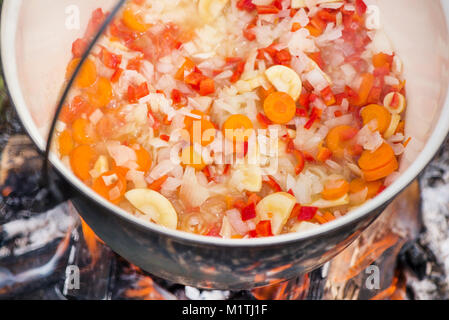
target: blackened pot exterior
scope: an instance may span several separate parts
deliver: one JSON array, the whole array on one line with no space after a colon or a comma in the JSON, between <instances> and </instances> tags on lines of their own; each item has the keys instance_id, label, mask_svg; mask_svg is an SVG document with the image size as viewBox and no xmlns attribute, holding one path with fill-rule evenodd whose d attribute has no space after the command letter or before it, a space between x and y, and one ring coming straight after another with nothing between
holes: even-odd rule
<instances>
[{"instance_id":1,"label":"blackened pot exterior","mask_svg":"<svg viewBox=\"0 0 449 320\"><path fill-rule=\"evenodd\" d=\"M144 227L120 216L84 196L78 194L71 200L83 218L100 238L104 241L117 253L129 261L156 276L169 280L173 282L196 287L229 290L249 289L287 280L315 269L330 260L356 239L360 233L370 225L381 213L385 209L386 205L373 211L361 218L323 235L287 242L276 243L269 245L229 246L197 242L179 237L168 236L162 233L151 231Z\"/></svg>"}]
</instances>

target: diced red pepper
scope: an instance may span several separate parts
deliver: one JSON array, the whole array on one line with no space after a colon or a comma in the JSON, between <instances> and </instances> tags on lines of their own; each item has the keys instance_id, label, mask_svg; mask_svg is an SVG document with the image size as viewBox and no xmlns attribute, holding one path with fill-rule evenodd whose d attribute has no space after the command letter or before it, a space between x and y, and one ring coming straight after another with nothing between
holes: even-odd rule
<instances>
[{"instance_id":1,"label":"diced red pepper","mask_svg":"<svg viewBox=\"0 0 449 320\"><path fill-rule=\"evenodd\" d=\"M345 89L345 93L348 100L351 105L353 105L357 104L358 100L359 100L359 96L357 92L350 87L348 86L346 86Z\"/></svg>"},{"instance_id":2,"label":"diced red pepper","mask_svg":"<svg viewBox=\"0 0 449 320\"><path fill-rule=\"evenodd\" d=\"M220 231L221 229L219 227L215 226L211 228L206 235L206 236L215 237L220 237Z\"/></svg>"},{"instance_id":3,"label":"diced red pepper","mask_svg":"<svg viewBox=\"0 0 449 320\"><path fill-rule=\"evenodd\" d=\"M246 63L242 61L238 63L230 80L232 82L230 83L234 83L237 82L240 78L244 71L245 65Z\"/></svg>"},{"instance_id":4,"label":"diced red pepper","mask_svg":"<svg viewBox=\"0 0 449 320\"><path fill-rule=\"evenodd\" d=\"M313 207L301 206L297 219L300 221L310 221L315 216L318 211L318 209L317 207Z\"/></svg>"},{"instance_id":5,"label":"diced red pepper","mask_svg":"<svg viewBox=\"0 0 449 320\"><path fill-rule=\"evenodd\" d=\"M323 69L325 68L325 64L320 51L315 52L311 53L308 54L309 58L310 58L322 69Z\"/></svg>"},{"instance_id":6,"label":"diced red pepper","mask_svg":"<svg viewBox=\"0 0 449 320\"><path fill-rule=\"evenodd\" d=\"M250 203L250 204L244 207L241 211L241 216L243 221L247 221L252 219L256 217L255 203Z\"/></svg>"},{"instance_id":7,"label":"diced red pepper","mask_svg":"<svg viewBox=\"0 0 449 320\"><path fill-rule=\"evenodd\" d=\"M262 125L263 128L268 128L268 126L272 125L272 121L267 117L263 114L262 113L258 113L257 118L258 122Z\"/></svg>"},{"instance_id":8,"label":"diced red pepper","mask_svg":"<svg viewBox=\"0 0 449 320\"><path fill-rule=\"evenodd\" d=\"M299 104L303 107L308 110L309 108L310 102L309 97L310 99L310 93L308 91L304 90L303 90L299 98Z\"/></svg>"},{"instance_id":9,"label":"diced red pepper","mask_svg":"<svg viewBox=\"0 0 449 320\"><path fill-rule=\"evenodd\" d=\"M246 28L243 30L243 34L246 39L250 41L254 41L256 38L256 36L252 29L256 26L256 24L252 22L253 23L248 24Z\"/></svg>"},{"instance_id":10,"label":"diced red pepper","mask_svg":"<svg viewBox=\"0 0 449 320\"><path fill-rule=\"evenodd\" d=\"M399 94L395 92L393 95L392 102L391 100L390 106L395 109L399 107L400 101Z\"/></svg>"},{"instance_id":11,"label":"diced red pepper","mask_svg":"<svg viewBox=\"0 0 449 320\"><path fill-rule=\"evenodd\" d=\"M311 113L309 121L305 124L304 128L308 130L312 127L315 122L320 119L322 111L316 108L313 108Z\"/></svg>"},{"instance_id":12,"label":"diced red pepper","mask_svg":"<svg viewBox=\"0 0 449 320\"><path fill-rule=\"evenodd\" d=\"M327 106L335 105L336 101L335 97L330 86L327 86L326 88L321 91L321 93L323 100Z\"/></svg>"},{"instance_id":13,"label":"diced red pepper","mask_svg":"<svg viewBox=\"0 0 449 320\"><path fill-rule=\"evenodd\" d=\"M288 49L282 49L284 50L277 51L274 56L273 59L276 64L287 65L289 65L291 62L292 57Z\"/></svg>"},{"instance_id":14,"label":"diced red pepper","mask_svg":"<svg viewBox=\"0 0 449 320\"><path fill-rule=\"evenodd\" d=\"M114 73L111 77L111 79L110 79L112 83L117 83L119 80L124 70L120 68L119 68L117 69L116 69Z\"/></svg>"},{"instance_id":15,"label":"diced red pepper","mask_svg":"<svg viewBox=\"0 0 449 320\"><path fill-rule=\"evenodd\" d=\"M171 98L175 104L180 104L182 102L183 94L177 89L173 89L171 93Z\"/></svg>"},{"instance_id":16,"label":"diced red pepper","mask_svg":"<svg viewBox=\"0 0 449 320\"><path fill-rule=\"evenodd\" d=\"M87 50L88 44L87 40L83 39L77 39L72 45L72 53L75 59L76 58L80 58L85 52Z\"/></svg>"},{"instance_id":17,"label":"diced red pepper","mask_svg":"<svg viewBox=\"0 0 449 320\"><path fill-rule=\"evenodd\" d=\"M273 236L271 222L270 220L262 220L264 221L260 221L256 226L256 231L258 236L263 237Z\"/></svg>"},{"instance_id":18,"label":"diced red pepper","mask_svg":"<svg viewBox=\"0 0 449 320\"><path fill-rule=\"evenodd\" d=\"M294 153L298 163L296 167L295 166L295 171L296 175L298 175L304 170L305 166L305 159L304 154L297 150L295 150Z\"/></svg>"},{"instance_id":19,"label":"diced red pepper","mask_svg":"<svg viewBox=\"0 0 449 320\"><path fill-rule=\"evenodd\" d=\"M267 183L274 191L278 192L282 191L282 189L279 184L275 181L273 177L269 176L268 175L268 180L264 182Z\"/></svg>"},{"instance_id":20,"label":"diced red pepper","mask_svg":"<svg viewBox=\"0 0 449 320\"><path fill-rule=\"evenodd\" d=\"M256 4L255 6L252 2L252 0L239 0L237 3L237 8L243 11L246 11L251 12L256 9Z\"/></svg>"},{"instance_id":21,"label":"diced red pepper","mask_svg":"<svg viewBox=\"0 0 449 320\"><path fill-rule=\"evenodd\" d=\"M336 13L334 13L329 10L323 9L324 10L320 10L317 14L320 19L327 22L336 22Z\"/></svg>"},{"instance_id":22,"label":"diced red pepper","mask_svg":"<svg viewBox=\"0 0 449 320\"><path fill-rule=\"evenodd\" d=\"M167 143L170 139L171 138L167 135L160 135L159 139L160 137L160 139L166 141Z\"/></svg>"},{"instance_id":23,"label":"diced red pepper","mask_svg":"<svg viewBox=\"0 0 449 320\"><path fill-rule=\"evenodd\" d=\"M201 80L200 85L199 92L201 96L206 96L214 93L215 91L215 84L214 80L209 78L204 78L206 79Z\"/></svg>"},{"instance_id":24,"label":"diced red pepper","mask_svg":"<svg viewBox=\"0 0 449 320\"><path fill-rule=\"evenodd\" d=\"M184 78L184 82L187 84L192 86L195 90L199 90L201 82L206 78L199 69L195 67L195 70L186 76Z\"/></svg>"},{"instance_id":25,"label":"diced red pepper","mask_svg":"<svg viewBox=\"0 0 449 320\"><path fill-rule=\"evenodd\" d=\"M297 108L296 111L296 115L300 117L308 117L308 113L306 109L302 108Z\"/></svg>"},{"instance_id":26,"label":"diced red pepper","mask_svg":"<svg viewBox=\"0 0 449 320\"><path fill-rule=\"evenodd\" d=\"M86 30L85 37L87 39L91 39L89 38L94 37L105 20L106 16L100 7L93 12L87 28Z\"/></svg>"},{"instance_id":27,"label":"diced red pepper","mask_svg":"<svg viewBox=\"0 0 449 320\"><path fill-rule=\"evenodd\" d=\"M257 238L257 231L255 230L250 230L248 234L250 238Z\"/></svg>"},{"instance_id":28,"label":"diced red pepper","mask_svg":"<svg viewBox=\"0 0 449 320\"><path fill-rule=\"evenodd\" d=\"M301 205L297 203L292 210L291 215L290 213L290 218L297 218L299 215L301 209ZM292 195L294 195L292 191L291 194Z\"/></svg>"},{"instance_id":29,"label":"diced red pepper","mask_svg":"<svg viewBox=\"0 0 449 320\"><path fill-rule=\"evenodd\" d=\"M365 4L364 0L356 0L355 6L357 15L362 16L366 13L367 9L367 5Z\"/></svg>"},{"instance_id":30,"label":"diced red pepper","mask_svg":"<svg viewBox=\"0 0 449 320\"><path fill-rule=\"evenodd\" d=\"M118 68L122 61L122 57L121 55L117 55L110 52L107 49L103 48L102 49L100 55L101 60L105 66L111 69L115 69L114 70Z\"/></svg>"},{"instance_id":31,"label":"diced red pepper","mask_svg":"<svg viewBox=\"0 0 449 320\"><path fill-rule=\"evenodd\" d=\"M273 5L260 5L262 6L257 6L256 8L259 15L268 14L278 14L280 10L275 6Z\"/></svg>"},{"instance_id":32,"label":"diced red pepper","mask_svg":"<svg viewBox=\"0 0 449 320\"><path fill-rule=\"evenodd\" d=\"M139 99L140 99L148 95L149 95L149 91L148 86L146 82L145 82L138 86L129 85L128 90L128 101L131 103L137 103Z\"/></svg>"},{"instance_id":33,"label":"diced red pepper","mask_svg":"<svg viewBox=\"0 0 449 320\"><path fill-rule=\"evenodd\" d=\"M139 71L141 67L141 60L143 60L139 57L132 59L128 62L127 68L128 70L132 70Z\"/></svg>"},{"instance_id":34,"label":"diced red pepper","mask_svg":"<svg viewBox=\"0 0 449 320\"><path fill-rule=\"evenodd\" d=\"M369 104L374 104L379 103L382 92L382 88L380 87L373 87L368 97L367 102Z\"/></svg>"}]
</instances>

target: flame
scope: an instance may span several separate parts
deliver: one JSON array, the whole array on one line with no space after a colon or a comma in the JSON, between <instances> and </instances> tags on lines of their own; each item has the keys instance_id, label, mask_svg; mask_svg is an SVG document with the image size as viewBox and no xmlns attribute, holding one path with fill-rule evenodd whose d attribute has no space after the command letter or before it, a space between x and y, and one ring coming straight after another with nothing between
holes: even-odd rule
<instances>
[{"instance_id":1,"label":"flame","mask_svg":"<svg viewBox=\"0 0 449 320\"><path fill-rule=\"evenodd\" d=\"M405 281L402 281L398 275L395 275L390 286L373 297L372 296L371 300L404 300L406 297L406 285Z\"/></svg>"},{"instance_id":2,"label":"flame","mask_svg":"<svg viewBox=\"0 0 449 320\"><path fill-rule=\"evenodd\" d=\"M359 257L352 265L348 271L346 275L346 281L354 277L360 273L360 271L364 269L374 261L375 261L387 250L392 247L398 242L399 238L397 235L392 234L388 234L385 238L371 245L368 250Z\"/></svg>"},{"instance_id":3,"label":"flame","mask_svg":"<svg viewBox=\"0 0 449 320\"><path fill-rule=\"evenodd\" d=\"M136 288L130 289L125 290L125 296L132 299L149 300L165 300L164 298L158 291L155 287L154 281L150 277L146 276L139 280L136 284Z\"/></svg>"},{"instance_id":4,"label":"flame","mask_svg":"<svg viewBox=\"0 0 449 320\"><path fill-rule=\"evenodd\" d=\"M91 254L92 262L93 266L98 260L99 256L99 252L98 243L99 239L94 232L85 221L81 218L82 228L84 239L88 248L90 254Z\"/></svg>"},{"instance_id":5,"label":"flame","mask_svg":"<svg viewBox=\"0 0 449 320\"><path fill-rule=\"evenodd\" d=\"M252 290L252 293L255 298L259 300L295 300L303 298L306 294L310 284L310 280L307 274L299 280L297 279L288 281L259 288Z\"/></svg>"}]
</instances>

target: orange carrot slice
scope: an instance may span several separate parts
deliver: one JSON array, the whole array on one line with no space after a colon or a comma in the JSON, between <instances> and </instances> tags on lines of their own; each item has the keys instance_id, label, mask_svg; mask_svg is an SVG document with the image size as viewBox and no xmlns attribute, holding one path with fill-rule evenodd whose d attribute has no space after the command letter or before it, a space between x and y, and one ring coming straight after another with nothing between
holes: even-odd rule
<instances>
[{"instance_id":1,"label":"orange carrot slice","mask_svg":"<svg viewBox=\"0 0 449 320\"><path fill-rule=\"evenodd\" d=\"M362 77L362 81L360 87L358 91L358 96L359 96L358 100L356 104L357 106L361 106L366 105L368 98L374 84L374 77L373 75L369 73L365 73Z\"/></svg>"},{"instance_id":2,"label":"orange carrot slice","mask_svg":"<svg viewBox=\"0 0 449 320\"><path fill-rule=\"evenodd\" d=\"M387 67L389 70L393 62L393 57L392 55L388 55L384 53L380 52L382 53L375 54L372 59L373 64L375 68Z\"/></svg>"},{"instance_id":3,"label":"orange carrot slice","mask_svg":"<svg viewBox=\"0 0 449 320\"><path fill-rule=\"evenodd\" d=\"M81 88L86 88L92 86L95 82L97 78L97 72L95 63L91 59L87 59L84 63L75 81L75 86ZM67 68L66 77L68 80L72 76L75 70L79 64L81 60L80 58L74 58L69 64Z\"/></svg>"},{"instance_id":4,"label":"orange carrot slice","mask_svg":"<svg viewBox=\"0 0 449 320\"><path fill-rule=\"evenodd\" d=\"M364 151L361 156L358 162L360 168L364 171L368 171L377 169L385 166L391 162L391 161L396 159L394 152L391 146L385 143L383 145L373 152L369 151Z\"/></svg>"},{"instance_id":5,"label":"orange carrot slice","mask_svg":"<svg viewBox=\"0 0 449 320\"><path fill-rule=\"evenodd\" d=\"M71 152L73 150L74 144L73 139L71 134L68 130L64 130L59 136L59 151L61 156L68 156Z\"/></svg>"},{"instance_id":6,"label":"orange carrot slice","mask_svg":"<svg viewBox=\"0 0 449 320\"><path fill-rule=\"evenodd\" d=\"M291 121L294 117L296 113L296 106L295 102L292 97L288 94L283 92L273 92L265 99L264 104L264 109L265 113L269 119L275 123L280 124L285 124Z\"/></svg>"},{"instance_id":7,"label":"orange carrot slice","mask_svg":"<svg viewBox=\"0 0 449 320\"><path fill-rule=\"evenodd\" d=\"M94 161L98 155L93 148L87 145L81 145L73 150L70 154L70 163L73 171L75 175L84 181L88 181L90 178L90 170L92 169Z\"/></svg>"},{"instance_id":8,"label":"orange carrot slice","mask_svg":"<svg viewBox=\"0 0 449 320\"><path fill-rule=\"evenodd\" d=\"M115 204L117 204L122 200L124 195L126 191L127 183L125 176L118 170L114 169L103 174L95 180L92 186L93 190L106 199L110 201ZM105 182L108 181L108 184ZM116 190L116 192L113 191Z\"/></svg>"},{"instance_id":9,"label":"orange carrot slice","mask_svg":"<svg viewBox=\"0 0 449 320\"><path fill-rule=\"evenodd\" d=\"M188 166L192 167L199 171L203 170L206 166L201 155L196 152L193 146L191 146L183 149L181 153L181 165L185 167Z\"/></svg>"},{"instance_id":10,"label":"orange carrot slice","mask_svg":"<svg viewBox=\"0 0 449 320\"><path fill-rule=\"evenodd\" d=\"M349 183L345 180L344 179L340 179L335 181L330 181L326 183L324 189L321 194L324 199L332 201L340 198L347 194L349 191L350 187Z\"/></svg>"},{"instance_id":11,"label":"orange carrot slice","mask_svg":"<svg viewBox=\"0 0 449 320\"><path fill-rule=\"evenodd\" d=\"M365 180L369 182L376 181L384 178L388 176L398 169L399 165L397 160L395 157L385 165L376 169L372 170L364 170L363 172Z\"/></svg>"},{"instance_id":12,"label":"orange carrot slice","mask_svg":"<svg viewBox=\"0 0 449 320\"><path fill-rule=\"evenodd\" d=\"M102 108L108 106L112 99L113 95L112 86L110 80L101 76L91 90L88 91L88 95L90 103L95 107Z\"/></svg>"},{"instance_id":13,"label":"orange carrot slice","mask_svg":"<svg viewBox=\"0 0 449 320\"><path fill-rule=\"evenodd\" d=\"M374 120L378 121L377 122L377 127L378 131L382 134L387 130L390 124L391 120L391 114L384 106L373 104L367 106L362 109L361 114L363 120L364 126Z\"/></svg>"},{"instance_id":14,"label":"orange carrot slice","mask_svg":"<svg viewBox=\"0 0 449 320\"><path fill-rule=\"evenodd\" d=\"M195 119L190 117L186 117L184 121L186 130L189 130L190 140L191 143L197 143L203 145L201 146L206 146L212 143L215 139L216 130L214 124L206 118L206 114L202 112L194 109L191 113L202 118L200 119ZM195 131L197 127L198 121L201 129L197 134ZM200 141L195 141L193 140L200 139Z\"/></svg>"},{"instance_id":15,"label":"orange carrot slice","mask_svg":"<svg viewBox=\"0 0 449 320\"><path fill-rule=\"evenodd\" d=\"M91 125L89 121L83 118L78 118L80 119L75 120L72 126L73 132L73 138L77 143L82 144L90 144L94 142L96 138L94 129Z\"/></svg>"},{"instance_id":16,"label":"orange carrot slice","mask_svg":"<svg viewBox=\"0 0 449 320\"><path fill-rule=\"evenodd\" d=\"M366 188L367 188L368 191L367 196L368 199L375 197L382 186L383 185L381 181L378 181L368 182L363 179L359 178L352 180L350 184L350 193L356 193L360 192Z\"/></svg>"},{"instance_id":17,"label":"orange carrot slice","mask_svg":"<svg viewBox=\"0 0 449 320\"><path fill-rule=\"evenodd\" d=\"M357 129L350 126L342 125L343 126L338 126L330 130L326 138L326 142L327 146L334 156L338 158L344 158L345 152L351 152L352 139L357 133Z\"/></svg>"},{"instance_id":18,"label":"orange carrot slice","mask_svg":"<svg viewBox=\"0 0 449 320\"><path fill-rule=\"evenodd\" d=\"M146 32L150 27L151 25L144 23L142 18L138 15L130 8L126 8L123 12L122 22L129 28L135 31L142 33Z\"/></svg>"},{"instance_id":19,"label":"orange carrot slice","mask_svg":"<svg viewBox=\"0 0 449 320\"><path fill-rule=\"evenodd\" d=\"M236 114L237 115L232 115L227 119L223 125L223 130L226 138L233 139L234 142L239 141L248 141L250 135L248 134L254 129L253 124L249 118L244 115ZM238 134L237 130L242 130L243 135Z\"/></svg>"}]
</instances>

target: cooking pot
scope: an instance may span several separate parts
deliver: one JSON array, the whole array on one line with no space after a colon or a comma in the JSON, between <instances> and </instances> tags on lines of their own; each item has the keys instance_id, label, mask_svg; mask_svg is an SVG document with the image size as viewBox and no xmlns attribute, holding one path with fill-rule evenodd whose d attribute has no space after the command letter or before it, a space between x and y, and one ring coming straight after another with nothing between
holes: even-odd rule
<instances>
[{"instance_id":1,"label":"cooking pot","mask_svg":"<svg viewBox=\"0 0 449 320\"><path fill-rule=\"evenodd\" d=\"M80 214L102 240L121 256L152 274L174 282L197 287L223 289L247 289L283 281L315 269L331 259L346 247L377 218L391 201L416 178L434 156L444 141L449 129L449 102L447 97L449 80L449 36L448 32L449 2L444 0L379 0L374 2L380 6L383 25L403 61L409 102L406 117L406 135L413 137L401 161L401 176L388 188L377 197L343 217L310 231L257 239L225 239L199 236L166 229L154 224L138 219L100 197L73 175L54 154L50 154L51 164L70 186L72 201ZM65 69L71 57L71 43L83 34L92 11L99 6L109 12L118 2L110 0L4 0L1 21L1 54L4 74L9 93L26 130L39 149L44 152L49 128L64 82ZM79 27L74 19L79 16Z\"/></svg>"}]
</instances>

